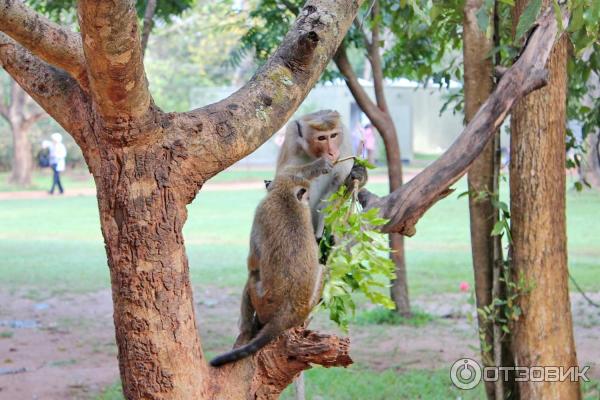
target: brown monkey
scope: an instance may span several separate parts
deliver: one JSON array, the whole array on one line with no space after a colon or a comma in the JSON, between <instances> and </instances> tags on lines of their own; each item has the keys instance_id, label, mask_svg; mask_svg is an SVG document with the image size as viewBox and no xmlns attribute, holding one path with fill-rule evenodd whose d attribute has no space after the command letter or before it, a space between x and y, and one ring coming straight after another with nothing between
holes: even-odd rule
<instances>
[{"instance_id":1,"label":"brown monkey","mask_svg":"<svg viewBox=\"0 0 600 400\"><path fill-rule=\"evenodd\" d=\"M318 260L318 248L314 238L308 195L311 180L331 171L333 165L327 159L321 158L307 165L293 168L280 172L269 186L268 194L257 207L252 228L248 261L249 274L242 298L240 335L235 344L241 346L212 360L210 365L218 366L244 358L256 352L289 328L302 325L321 297L323 267Z\"/></svg>"},{"instance_id":2,"label":"brown monkey","mask_svg":"<svg viewBox=\"0 0 600 400\"><path fill-rule=\"evenodd\" d=\"M289 123L286 128L285 139L279 154L276 170L276 175L285 171L292 171L296 167L300 167L316 159L323 157L334 163L338 160L352 156L351 138L349 133L341 122L339 112L331 110L322 110L301 117ZM355 179L359 181L361 187L366 183L367 175L365 167L354 165L352 158L335 164L331 173L312 180L309 192L309 199L314 233L317 238L322 237L324 226L324 217L320 211L326 206L325 201L343 184L347 185Z\"/></svg>"}]
</instances>

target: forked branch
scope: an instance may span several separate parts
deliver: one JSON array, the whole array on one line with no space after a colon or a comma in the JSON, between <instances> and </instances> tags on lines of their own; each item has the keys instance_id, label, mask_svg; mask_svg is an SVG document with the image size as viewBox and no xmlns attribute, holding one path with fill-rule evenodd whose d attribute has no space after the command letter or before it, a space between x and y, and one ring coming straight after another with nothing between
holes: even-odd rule
<instances>
[{"instance_id":1,"label":"forked branch","mask_svg":"<svg viewBox=\"0 0 600 400\"><path fill-rule=\"evenodd\" d=\"M87 78L81 38L80 34L71 31L49 20L26 6L20 0L0 0L0 30L12 38L32 53L48 63L67 72L80 83L83 88L87 88Z\"/></svg>"},{"instance_id":2,"label":"forked branch","mask_svg":"<svg viewBox=\"0 0 600 400\"><path fill-rule=\"evenodd\" d=\"M311 364L317 364L326 367L345 367L353 363L349 355L349 339L319 333L301 328L294 328L287 331L276 340L251 357L223 367L211 369L212 386L219 388L214 395L214 399L236 399L249 398L261 400L277 399L281 393L293 380L300 372L311 368ZM226 384L231 377L251 376L243 385L236 385Z\"/></svg>"},{"instance_id":3,"label":"forked branch","mask_svg":"<svg viewBox=\"0 0 600 400\"><path fill-rule=\"evenodd\" d=\"M366 208L380 207L382 216L390 220L383 230L385 232L396 232L409 236L415 233L415 225L422 215L436 202L450 193L449 187L464 175L507 116L515 102L547 83L547 73L545 66L558 35L558 25L553 12L550 8L539 18L523 52L513 66L506 70L496 88L471 121L447 151L433 163L407 183L387 196L380 198L364 190L358 197ZM569 15L563 10L563 26L567 26Z\"/></svg>"},{"instance_id":4,"label":"forked branch","mask_svg":"<svg viewBox=\"0 0 600 400\"><path fill-rule=\"evenodd\" d=\"M64 71L57 69L40 60L4 33L0 33L0 64L31 97L66 130L72 134L75 140L81 144L82 137L89 114L89 99L74 79Z\"/></svg>"}]
</instances>

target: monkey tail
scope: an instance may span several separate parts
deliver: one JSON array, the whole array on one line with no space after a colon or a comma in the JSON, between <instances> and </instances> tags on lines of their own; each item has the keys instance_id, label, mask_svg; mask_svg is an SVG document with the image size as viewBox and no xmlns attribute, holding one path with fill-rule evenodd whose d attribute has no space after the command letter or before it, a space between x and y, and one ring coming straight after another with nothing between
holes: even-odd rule
<instances>
[{"instance_id":1,"label":"monkey tail","mask_svg":"<svg viewBox=\"0 0 600 400\"><path fill-rule=\"evenodd\" d=\"M249 356L255 353L270 342L277 337L280 332L272 322L268 322L258 333L257 336L245 345L218 356L209 362L212 367L218 367L228 363L236 361Z\"/></svg>"}]
</instances>

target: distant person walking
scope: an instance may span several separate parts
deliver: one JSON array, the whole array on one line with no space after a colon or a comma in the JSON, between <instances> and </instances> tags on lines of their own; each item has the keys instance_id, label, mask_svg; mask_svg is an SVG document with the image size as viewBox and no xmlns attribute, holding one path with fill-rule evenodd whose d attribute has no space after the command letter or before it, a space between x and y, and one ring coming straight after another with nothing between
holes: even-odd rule
<instances>
[{"instance_id":1,"label":"distant person walking","mask_svg":"<svg viewBox=\"0 0 600 400\"><path fill-rule=\"evenodd\" d=\"M59 133L53 133L51 136L52 141L49 148L50 152L49 153L50 165L53 171L53 182L49 194L54 194L55 187L57 186L60 194L64 194L64 190L60 180L60 172L64 171L65 167L66 149L62 141L62 135Z\"/></svg>"},{"instance_id":2,"label":"distant person walking","mask_svg":"<svg viewBox=\"0 0 600 400\"><path fill-rule=\"evenodd\" d=\"M375 164L375 160L376 142L374 128L372 124L368 123L362 130L363 136L363 157L367 156L366 157L371 164Z\"/></svg>"}]
</instances>

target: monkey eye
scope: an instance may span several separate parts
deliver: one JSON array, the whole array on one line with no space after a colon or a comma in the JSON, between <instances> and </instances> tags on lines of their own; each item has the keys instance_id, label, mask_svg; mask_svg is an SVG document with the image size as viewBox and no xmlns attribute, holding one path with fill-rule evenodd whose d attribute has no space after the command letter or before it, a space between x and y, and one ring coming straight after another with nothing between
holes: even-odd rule
<instances>
[{"instance_id":1,"label":"monkey eye","mask_svg":"<svg viewBox=\"0 0 600 400\"><path fill-rule=\"evenodd\" d=\"M320 141L324 141L328 138L325 136L321 135L320 137L319 135L317 139Z\"/></svg>"},{"instance_id":2,"label":"monkey eye","mask_svg":"<svg viewBox=\"0 0 600 400\"><path fill-rule=\"evenodd\" d=\"M297 196L298 201L301 201L303 196L307 191L305 188L300 188L296 194L296 198Z\"/></svg>"},{"instance_id":3,"label":"monkey eye","mask_svg":"<svg viewBox=\"0 0 600 400\"><path fill-rule=\"evenodd\" d=\"M338 133L334 133L332 134L331 134L330 138L332 139L336 137L337 137Z\"/></svg>"}]
</instances>

